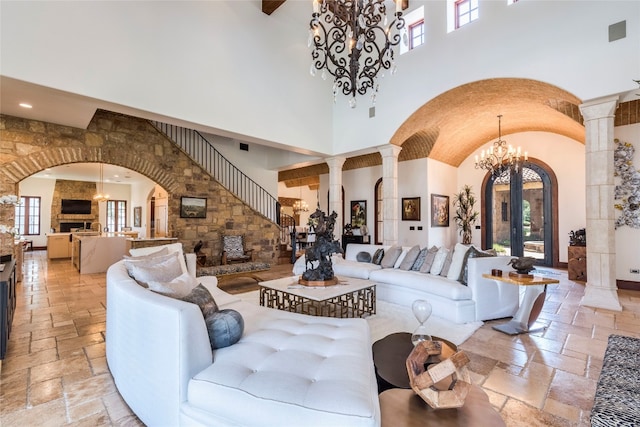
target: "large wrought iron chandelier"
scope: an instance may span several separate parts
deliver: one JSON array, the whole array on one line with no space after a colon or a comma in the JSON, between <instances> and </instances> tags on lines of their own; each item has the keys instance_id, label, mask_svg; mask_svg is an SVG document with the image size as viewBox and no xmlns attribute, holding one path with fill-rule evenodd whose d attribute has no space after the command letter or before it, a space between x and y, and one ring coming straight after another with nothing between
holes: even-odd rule
<instances>
[{"instance_id":1,"label":"large wrought iron chandelier","mask_svg":"<svg viewBox=\"0 0 640 427\"><path fill-rule=\"evenodd\" d=\"M498 140L494 141L487 151L482 150L480 157L476 154L475 159L475 168L484 169L490 172L493 177L498 177L508 170L516 172L522 167L522 161L521 148L519 147L516 149L505 141L501 139L501 121L502 115L498 115L499 122L498 131ZM524 153L524 161L528 161L528 155L526 151Z\"/></svg>"},{"instance_id":2,"label":"large wrought iron chandelier","mask_svg":"<svg viewBox=\"0 0 640 427\"><path fill-rule=\"evenodd\" d=\"M334 77L333 93L335 102L338 91L350 97L349 104L354 109L356 105L356 94L365 95L369 90L373 90L371 98L374 105L379 88L379 78L384 77L384 70L390 70L391 74L395 74L394 49L402 40L400 32L405 27L405 21L402 17L402 0L395 0L395 11L389 24L386 4L392 0L313 0L313 11L310 25L309 46L312 50L311 74L315 76L317 70L321 70L322 79L326 79L328 74Z\"/></svg>"}]
</instances>

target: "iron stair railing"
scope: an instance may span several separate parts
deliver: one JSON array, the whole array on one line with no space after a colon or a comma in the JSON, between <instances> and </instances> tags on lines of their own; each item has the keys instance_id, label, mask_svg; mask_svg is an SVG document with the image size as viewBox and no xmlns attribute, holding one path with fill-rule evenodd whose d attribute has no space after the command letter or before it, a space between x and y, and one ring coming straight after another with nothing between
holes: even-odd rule
<instances>
[{"instance_id":1,"label":"iron stair railing","mask_svg":"<svg viewBox=\"0 0 640 427\"><path fill-rule=\"evenodd\" d=\"M150 123L177 145L194 161L198 164L223 186L252 208L276 224L280 225L280 203L271 194L236 167L211 145L209 141L201 135L198 131L151 120Z\"/></svg>"}]
</instances>

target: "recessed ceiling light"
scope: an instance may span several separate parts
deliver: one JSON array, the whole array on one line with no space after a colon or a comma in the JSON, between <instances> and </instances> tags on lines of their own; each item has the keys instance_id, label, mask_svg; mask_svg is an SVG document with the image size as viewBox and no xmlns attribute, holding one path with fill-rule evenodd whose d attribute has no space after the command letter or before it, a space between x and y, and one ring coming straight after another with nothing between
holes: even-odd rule
<instances>
[{"instance_id":1,"label":"recessed ceiling light","mask_svg":"<svg viewBox=\"0 0 640 427\"><path fill-rule=\"evenodd\" d=\"M33 108L31 104L25 103L21 103L18 105L24 108L29 109Z\"/></svg>"}]
</instances>

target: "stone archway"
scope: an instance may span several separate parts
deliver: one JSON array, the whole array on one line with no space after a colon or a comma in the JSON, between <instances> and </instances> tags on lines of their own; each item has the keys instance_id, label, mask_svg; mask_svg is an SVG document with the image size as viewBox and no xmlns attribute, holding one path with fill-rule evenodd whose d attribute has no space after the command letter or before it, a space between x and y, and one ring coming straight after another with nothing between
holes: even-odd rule
<instances>
[{"instance_id":1,"label":"stone archway","mask_svg":"<svg viewBox=\"0 0 640 427\"><path fill-rule=\"evenodd\" d=\"M168 192L169 234L182 242L186 251L190 251L198 240L205 242L204 253L214 259L220 256L222 235L228 232L243 234L248 245L257 252L261 261L269 261L277 258L278 226L252 209L218 183L174 144L158 131L146 120L101 110L97 111L87 129L81 129L8 116L0 115L0 194L17 194L19 181L49 167L78 162L99 162L118 165L142 174L158 184ZM181 196L204 197L210 201L206 219L180 218L179 212ZM14 224L14 209L1 209L0 214L0 223ZM0 249L1 253L10 253L13 249L7 241Z\"/></svg>"},{"instance_id":2,"label":"stone archway","mask_svg":"<svg viewBox=\"0 0 640 427\"><path fill-rule=\"evenodd\" d=\"M422 152L421 157L428 157L456 167L483 144L497 136L497 114L503 114L503 134L531 131L542 131L560 134L581 142L586 139L581 115L578 106L582 102L577 97L555 86L535 80L512 78L497 78L473 82L453 88L428 101L408 117L399 127L390 140L391 145L404 146L422 135L435 135L435 142L431 137L427 153Z\"/></svg>"}]
</instances>

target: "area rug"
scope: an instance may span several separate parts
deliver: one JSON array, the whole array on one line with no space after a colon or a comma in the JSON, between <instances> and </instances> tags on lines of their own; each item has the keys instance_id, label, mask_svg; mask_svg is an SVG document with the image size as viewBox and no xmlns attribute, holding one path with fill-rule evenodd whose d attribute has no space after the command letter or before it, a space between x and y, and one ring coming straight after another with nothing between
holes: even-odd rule
<instances>
[{"instance_id":1,"label":"area rug","mask_svg":"<svg viewBox=\"0 0 640 427\"><path fill-rule=\"evenodd\" d=\"M377 314L367 317L373 342L395 332L412 332L419 324L413 315L410 308L394 304L384 301L378 300L376 303ZM457 324L435 316L432 316L425 324L428 333L434 336L446 339L455 344L460 345L470 337L484 323L479 321L462 324ZM249 292L236 295L249 303L258 305L259 301L259 295L257 291Z\"/></svg>"}]
</instances>

